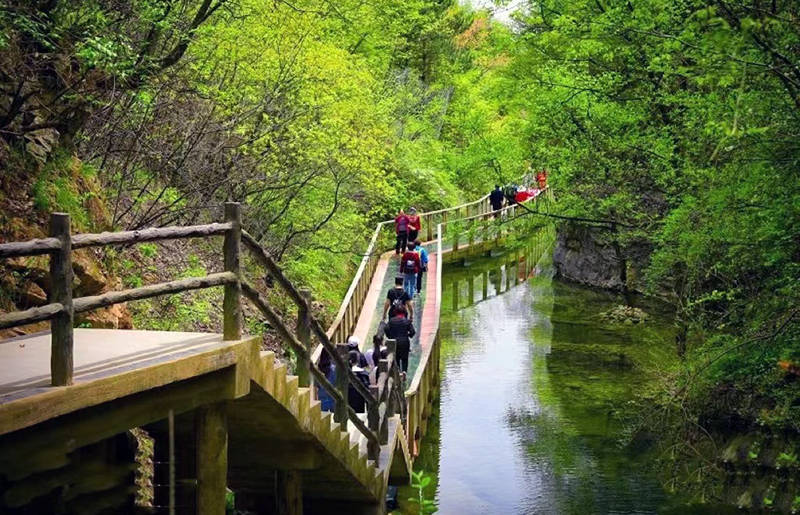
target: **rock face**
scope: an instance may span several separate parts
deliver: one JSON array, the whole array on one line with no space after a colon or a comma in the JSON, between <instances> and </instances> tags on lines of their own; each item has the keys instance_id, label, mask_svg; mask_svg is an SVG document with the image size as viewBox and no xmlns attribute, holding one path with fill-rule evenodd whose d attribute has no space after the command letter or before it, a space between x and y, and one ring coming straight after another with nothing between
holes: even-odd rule
<instances>
[{"instance_id":1,"label":"rock face","mask_svg":"<svg viewBox=\"0 0 800 515\"><path fill-rule=\"evenodd\" d=\"M581 225L565 224L558 227L553 259L557 277L582 284L609 289L621 290L626 283L621 270L625 270L625 263L621 264L612 245L604 240L601 230L593 229Z\"/></svg>"},{"instance_id":2,"label":"rock face","mask_svg":"<svg viewBox=\"0 0 800 515\"><path fill-rule=\"evenodd\" d=\"M596 287L621 291L626 290L630 292L643 292L645 288L641 271L645 270L652 250L648 242L641 240L628 241L623 247L615 248L612 231L578 224L567 223L558 226L553 261L557 276L569 281Z\"/></svg>"}]
</instances>

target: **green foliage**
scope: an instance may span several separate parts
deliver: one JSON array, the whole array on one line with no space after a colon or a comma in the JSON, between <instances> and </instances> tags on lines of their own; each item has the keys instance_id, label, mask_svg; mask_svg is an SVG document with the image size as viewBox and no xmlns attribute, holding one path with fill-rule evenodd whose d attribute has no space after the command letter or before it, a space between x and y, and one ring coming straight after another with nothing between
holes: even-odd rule
<instances>
[{"instance_id":1,"label":"green foliage","mask_svg":"<svg viewBox=\"0 0 800 515\"><path fill-rule=\"evenodd\" d=\"M420 515L436 513L438 509L434 500L426 496L425 489L431 484L432 480L431 476L426 474L424 470L420 470L418 471L412 471L411 486L412 488L417 490L418 496L408 498L408 501L417 505L417 511Z\"/></svg>"}]
</instances>

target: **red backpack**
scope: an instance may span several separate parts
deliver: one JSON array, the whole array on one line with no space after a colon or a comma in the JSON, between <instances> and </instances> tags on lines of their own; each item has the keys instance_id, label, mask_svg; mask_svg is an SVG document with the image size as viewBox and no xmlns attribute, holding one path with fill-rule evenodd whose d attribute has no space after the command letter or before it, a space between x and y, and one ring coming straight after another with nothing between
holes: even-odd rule
<instances>
[{"instance_id":1,"label":"red backpack","mask_svg":"<svg viewBox=\"0 0 800 515\"><path fill-rule=\"evenodd\" d=\"M407 251L402 255L401 262L401 269L403 273L417 273L418 271L419 256L417 252Z\"/></svg>"}]
</instances>

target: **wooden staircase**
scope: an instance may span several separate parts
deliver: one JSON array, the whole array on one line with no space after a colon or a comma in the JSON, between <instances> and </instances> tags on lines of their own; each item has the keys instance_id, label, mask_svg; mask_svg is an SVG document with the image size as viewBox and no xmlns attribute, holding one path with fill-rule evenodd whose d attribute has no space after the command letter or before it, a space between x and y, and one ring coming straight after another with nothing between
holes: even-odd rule
<instances>
[{"instance_id":1,"label":"wooden staircase","mask_svg":"<svg viewBox=\"0 0 800 515\"><path fill-rule=\"evenodd\" d=\"M382 447L378 464L368 458L366 438L357 430L342 430L341 424L333 421L332 413L321 411L319 401L313 399L309 388L298 386L298 377L287 374L286 365L276 361L273 352L261 352L250 373L250 394L229 402L227 408L229 440L228 445L229 461L228 484L237 494L237 503L248 509L258 509L266 505L281 504L275 495L276 478L288 474L306 488L299 488L306 512L317 513L338 512L345 504L353 511L360 503L365 511L381 513L388 484L408 482L411 462L399 415L389 423L390 440Z\"/></svg>"}]
</instances>

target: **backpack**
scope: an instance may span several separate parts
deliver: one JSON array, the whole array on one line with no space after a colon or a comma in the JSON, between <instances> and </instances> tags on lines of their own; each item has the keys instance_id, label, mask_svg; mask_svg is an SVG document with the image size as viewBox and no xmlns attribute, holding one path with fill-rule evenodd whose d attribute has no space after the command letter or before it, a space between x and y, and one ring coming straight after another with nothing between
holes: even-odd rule
<instances>
[{"instance_id":1,"label":"backpack","mask_svg":"<svg viewBox=\"0 0 800 515\"><path fill-rule=\"evenodd\" d=\"M405 255L404 253L403 260L403 272L406 273L416 273L416 262L415 260L410 258L406 259L405 260Z\"/></svg>"},{"instance_id":2,"label":"backpack","mask_svg":"<svg viewBox=\"0 0 800 515\"><path fill-rule=\"evenodd\" d=\"M392 312L396 312L399 308L403 307L404 309L404 303L401 298L395 298L392 302L390 308Z\"/></svg>"}]
</instances>

